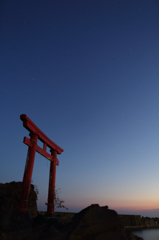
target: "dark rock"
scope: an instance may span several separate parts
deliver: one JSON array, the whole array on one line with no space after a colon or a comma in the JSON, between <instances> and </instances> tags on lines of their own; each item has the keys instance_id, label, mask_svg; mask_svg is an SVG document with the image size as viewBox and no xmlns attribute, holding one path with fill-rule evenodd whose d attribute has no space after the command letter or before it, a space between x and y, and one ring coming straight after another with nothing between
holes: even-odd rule
<instances>
[{"instance_id":1,"label":"dark rock","mask_svg":"<svg viewBox=\"0 0 159 240\"><path fill-rule=\"evenodd\" d=\"M31 225L33 228L40 226L38 225L42 225L46 223L47 223L47 221L45 217L39 214L34 218L32 218L30 219Z\"/></svg>"},{"instance_id":2,"label":"dark rock","mask_svg":"<svg viewBox=\"0 0 159 240\"><path fill-rule=\"evenodd\" d=\"M13 221L17 222L18 220L18 214L17 214L19 203L21 198L22 188L22 182L9 182L11 183L6 183L4 184L0 183L0 230L4 230L12 229L13 227ZM31 183L29 198L28 202L28 216L30 217L37 216L37 202L36 204L37 199L37 195L35 191L34 192L34 187ZM26 219L24 220L24 216L23 218L21 213L21 217L22 219L18 222L25 222L26 223ZM29 224L25 224L24 223L25 227L27 225L27 229ZM25 214L25 219L27 215L27 214Z\"/></svg>"},{"instance_id":3,"label":"dark rock","mask_svg":"<svg viewBox=\"0 0 159 240\"><path fill-rule=\"evenodd\" d=\"M114 210L110 210L106 207L101 207L97 204L89 206L76 215L73 219L72 225L68 232L67 236L67 240L102 240L106 239L113 240L123 240L134 239L132 238L133 236L135 240L135 235L129 236L131 235L128 236L124 229L124 227L118 215Z\"/></svg>"},{"instance_id":4,"label":"dark rock","mask_svg":"<svg viewBox=\"0 0 159 240\"><path fill-rule=\"evenodd\" d=\"M28 214L22 214L17 212L21 195L22 187L22 182L10 182L12 183L0 184L0 240L7 240L50 240L54 239L55 240L136 240L142 239L137 237L130 232L126 232L123 224L118 214L113 210L108 209L109 206L101 207L97 204L92 205L82 210L82 211L75 215L69 214L67 218L65 214L55 214L51 217L44 216L37 214L37 206L36 204L37 196L33 185L31 185L31 189L29 197L28 208Z\"/></svg>"}]
</instances>

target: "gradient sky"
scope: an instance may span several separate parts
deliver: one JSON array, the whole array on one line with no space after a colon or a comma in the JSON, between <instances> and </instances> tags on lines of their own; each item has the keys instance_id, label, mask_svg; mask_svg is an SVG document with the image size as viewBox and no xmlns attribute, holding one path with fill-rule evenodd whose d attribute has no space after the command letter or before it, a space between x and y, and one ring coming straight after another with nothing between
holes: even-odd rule
<instances>
[{"instance_id":1,"label":"gradient sky","mask_svg":"<svg viewBox=\"0 0 159 240\"><path fill-rule=\"evenodd\" d=\"M22 181L28 147L23 142L23 136L29 136L29 132L22 126L20 115L25 114L53 141L65 150L58 158L60 163L56 172L56 187L61 189L60 198L64 200L70 212L77 212L93 203L97 203L102 206L106 205L120 213L128 213L159 217L159 0L78 0L38 0L16 1L10 0L0 2L0 107L1 111L0 140L0 182ZM38 210L46 210L49 176L49 161L36 152L33 174L33 183L37 185L39 190Z\"/></svg>"}]
</instances>

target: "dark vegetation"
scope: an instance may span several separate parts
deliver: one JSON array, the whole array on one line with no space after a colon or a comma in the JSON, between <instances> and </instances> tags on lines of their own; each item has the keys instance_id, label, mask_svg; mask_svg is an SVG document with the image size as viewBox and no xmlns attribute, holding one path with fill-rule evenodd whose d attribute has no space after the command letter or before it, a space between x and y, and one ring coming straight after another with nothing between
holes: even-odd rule
<instances>
[{"instance_id":1,"label":"dark vegetation","mask_svg":"<svg viewBox=\"0 0 159 240\"><path fill-rule=\"evenodd\" d=\"M59 197L60 189L61 188L55 190L54 203L54 209L59 208L63 208L67 210L68 210L68 208L64 206L64 202L66 201L60 199ZM44 204L49 205L47 203Z\"/></svg>"}]
</instances>

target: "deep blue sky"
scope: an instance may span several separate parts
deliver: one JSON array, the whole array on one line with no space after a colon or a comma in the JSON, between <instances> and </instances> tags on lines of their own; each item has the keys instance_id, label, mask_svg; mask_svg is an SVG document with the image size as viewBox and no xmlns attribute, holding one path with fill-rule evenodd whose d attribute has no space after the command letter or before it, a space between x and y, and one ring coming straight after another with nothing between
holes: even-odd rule
<instances>
[{"instance_id":1,"label":"deep blue sky","mask_svg":"<svg viewBox=\"0 0 159 240\"><path fill-rule=\"evenodd\" d=\"M58 158L61 164L57 167L56 182L56 187L61 189L60 197L65 200L65 205L72 211L78 211L93 203L106 205L120 213L132 213L159 217L159 93L159 0L118 0L114 1L94 0L53 0L38 0L16 1L10 0L0 2L0 90L1 124L0 156L1 160L0 175L0 182L22 181L28 147L23 144L23 137L30 134L22 125L19 114L26 114L47 136L65 150ZM40 193L38 203L39 210L46 210L49 175L49 161L36 153L33 175L33 181L38 187Z\"/></svg>"}]
</instances>

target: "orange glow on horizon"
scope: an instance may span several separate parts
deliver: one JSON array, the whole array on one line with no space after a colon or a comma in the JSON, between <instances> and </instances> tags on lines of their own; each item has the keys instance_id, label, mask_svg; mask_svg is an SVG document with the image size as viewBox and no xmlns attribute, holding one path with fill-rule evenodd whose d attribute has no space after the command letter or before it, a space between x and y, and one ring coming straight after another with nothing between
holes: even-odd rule
<instances>
[{"instance_id":1,"label":"orange glow on horizon","mask_svg":"<svg viewBox=\"0 0 159 240\"><path fill-rule=\"evenodd\" d=\"M131 201L123 200L117 201L119 200L103 201L88 201L90 200L84 201L85 200L81 201L67 202L66 204L68 208L72 208L83 209L91 205L92 204L99 204L100 207L108 205L109 209L115 210L115 209L123 211L125 210L130 211L150 210L153 209L159 209L159 201L155 199L144 199L146 200L140 199L133 200Z\"/></svg>"}]
</instances>

